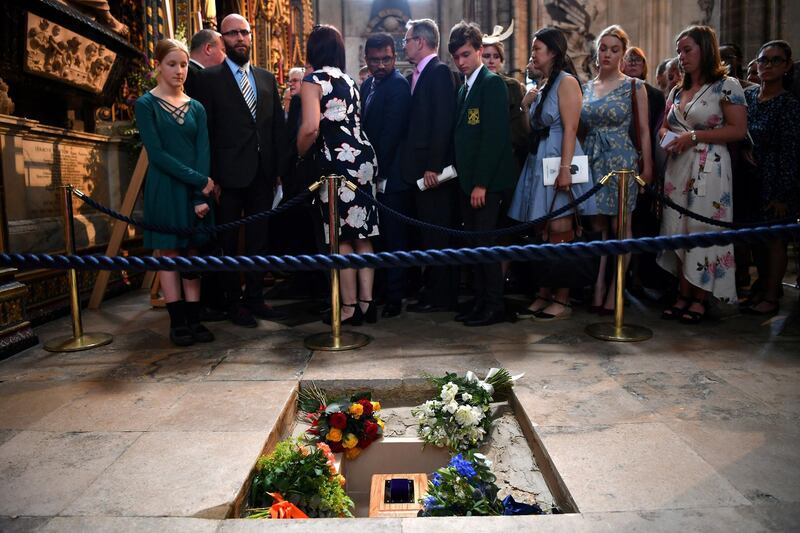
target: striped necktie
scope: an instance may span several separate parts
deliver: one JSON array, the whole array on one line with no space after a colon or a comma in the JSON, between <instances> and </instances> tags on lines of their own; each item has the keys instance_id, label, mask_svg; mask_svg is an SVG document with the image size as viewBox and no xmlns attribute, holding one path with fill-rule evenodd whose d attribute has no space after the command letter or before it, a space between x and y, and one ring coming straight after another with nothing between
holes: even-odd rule
<instances>
[{"instance_id":1,"label":"striped necktie","mask_svg":"<svg viewBox=\"0 0 800 533\"><path fill-rule=\"evenodd\" d=\"M244 67L240 67L239 70L241 77L239 85L245 101L254 119L256 118L256 98L248 77L247 71Z\"/></svg>"}]
</instances>

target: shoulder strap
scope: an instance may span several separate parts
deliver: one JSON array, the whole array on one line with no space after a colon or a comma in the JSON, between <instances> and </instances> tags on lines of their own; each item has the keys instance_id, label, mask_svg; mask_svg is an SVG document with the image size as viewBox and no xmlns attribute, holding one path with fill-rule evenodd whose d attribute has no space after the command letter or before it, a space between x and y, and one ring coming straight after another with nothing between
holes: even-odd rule
<instances>
[{"instance_id":1,"label":"shoulder strap","mask_svg":"<svg viewBox=\"0 0 800 533\"><path fill-rule=\"evenodd\" d=\"M632 103L635 138L633 140L634 146L638 153L641 154L642 150L640 143L641 136L639 118L638 101L636 92L636 78L631 79L631 99Z\"/></svg>"},{"instance_id":2,"label":"shoulder strap","mask_svg":"<svg viewBox=\"0 0 800 533\"><path fill-rule=\"evenodd\" d=\"M578 215L577 205L573 210L574 227L577 231L577 235L578 234L582 233L583 228ZM561 191L557 188L552 200L547 214L552 213L556 198ZM570 186L570 188L565 192L568 194L570 202L574 202L575 198ZM549 232L550 222L554 219L549 219L546 223L546 231ZM555 183L552 187L556 187Z\"/></svg>"}]
</instances>

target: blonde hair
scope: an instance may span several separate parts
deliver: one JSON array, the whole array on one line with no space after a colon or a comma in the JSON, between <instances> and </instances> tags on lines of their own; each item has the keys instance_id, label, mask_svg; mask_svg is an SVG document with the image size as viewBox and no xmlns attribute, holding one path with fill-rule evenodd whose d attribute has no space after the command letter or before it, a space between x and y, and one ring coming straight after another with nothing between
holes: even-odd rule
<instances>
[{"instance_id":1,"label":"blonde hair","mask_svg":"<svg viewBox=\"0 0 800 533\"><path fill-rule=\"evenodd\" d=\"M621 26L615 24L608 27L601 31L595 41L595 49L599 51L600 43L603 37L610 36L615 37L621 41L623 46L623 56L627 49L630 41L628 36Z\"/></svg>"},{"instance_id":2,"label":"blonde hair","mask_svg":"<svg viewBox=\"0 0 800 533\"><path fill-rule=\"evenodd\" d=\"M484 49L489 47L493 47L497 50L498 54L500 57L501 62L505 63L505 50L504 46L502 42L495 42L497 43L485 44L483 45Z\"/></svg>"},{"instance_id":3,"label":"blonde hair","mask_svg":"<svg viewBox=\"0 0 800 533\"><path fill-rule=\"evenodd\" d=\"M187 61L190 56L187 46L181 41L174 39L161 39L156 45L153 58L160 63L170 52L177 50L183 52L187 57Z\"/></svg>"}]
</instances>

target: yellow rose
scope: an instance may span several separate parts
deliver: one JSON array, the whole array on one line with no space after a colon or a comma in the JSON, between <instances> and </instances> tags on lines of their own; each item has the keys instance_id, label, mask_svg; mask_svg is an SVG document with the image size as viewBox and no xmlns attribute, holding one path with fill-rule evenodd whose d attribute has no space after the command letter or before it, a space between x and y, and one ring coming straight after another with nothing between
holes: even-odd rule
<instances>
[{"instance_id":1,"label":"yellow rose","mask_svg":"<svg viewBox=\"0 0 800 533\"><path fill-rule=\"evenodd\" d=\"M342 441L342 446L347 449L350 449L354 447L358 444L358 439L353 433L347 433Z\"/></svg>"},{"instance_id":2,"label":"yellow rose","mask_svg":"<svg viewBox=\"0 0 800 533\"><path fill-rule=\"evenodd\" d=\"M371 403L373 408L373 412L376 412L380 410L381 409L381 405L380 402L374 401L372 402Z\"/></svg>"},{"instance_id":3,"label":"yellow rose","mask_svg":"<svg viewBox=\"0 0 800 533\"><path fill-rule=\"evenodd\" d=\"M328 433L326 437L326 440L333 442L338 442L342 440L342 431L336 428L331 428Z\"/></svg>"},{"instance_id":4,"label":"yellow rose","mask_svg":"<svg viewBox=\"0 0 800 533\"><path fill-rule=\"evenodd\" d=\"M363 412L363 406L357 403L353 403L349 408L349 413L356 419L360 418L362 416Z\"/></svg>"},{"instance_id":5,"label":"yellow rose","mask_svg":"<svg viewBox=\"0 0 800 533\"><path fill-rule=\"evenodd\" d=\"M358 457L361 452L361 449L357 447L352 447L354 448L350 448L345 451L345 455L346 459L351 460L352 460Z\"/></svg>"},{"instance_id":6,"label":"yellow rose","mask_svg":"<svg viewBox=\"0 0 800 533\"><path fill-rule=\"evenodd\" d=\"M380 419L376 417L375 419L377 424L378 424L383 431L384 428L384 424L383 420Z\"/></svg>"}]
</instances>

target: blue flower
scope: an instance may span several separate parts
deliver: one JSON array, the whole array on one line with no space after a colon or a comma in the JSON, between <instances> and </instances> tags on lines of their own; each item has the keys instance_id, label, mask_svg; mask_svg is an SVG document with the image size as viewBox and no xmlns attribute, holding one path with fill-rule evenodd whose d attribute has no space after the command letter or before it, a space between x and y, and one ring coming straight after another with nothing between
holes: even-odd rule
<instances>
[{"instance_id":1,"label":"blue flower","mask_svg":"<svg viewBox=\"0 0 800 533\"><path fill-rule=\"evenodd\" d=\"M471 462L463 458L462 454L458 454L452 458L448 466L454 467L458 474L468 479L472 478L477 474Z\"/></svg>"},{"instance_id":2,"label":"blue flower","mask_svg":"<svg viewBox=\"0 0 800 533\"><path fill-rule=\"evenodd\" d=\"M436 502L436 500L434 496L426 496L423 500L423 505L427 508L429 508L433 506Z\"/></svg>"},{"instance_id":3,"label":"blue flower","mask_svg":"<svg viewBox=\"0 0 800 533\"><path fill-rule=\"evenodd\" d=\"M441 475L437 472L432 476L431 483L433 486L438 487L441 485L442 480Z\"/></svg>"}]
</instances>

